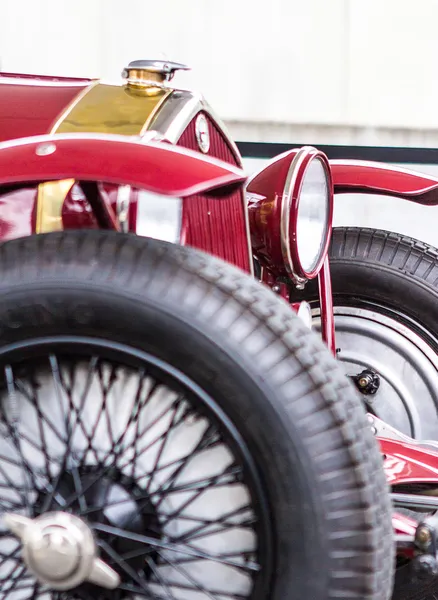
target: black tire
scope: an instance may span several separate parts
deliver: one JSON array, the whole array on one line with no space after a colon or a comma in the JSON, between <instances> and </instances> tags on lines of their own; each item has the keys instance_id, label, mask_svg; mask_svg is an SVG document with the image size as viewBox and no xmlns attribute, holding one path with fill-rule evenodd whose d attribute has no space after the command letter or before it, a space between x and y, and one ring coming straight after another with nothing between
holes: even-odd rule
<instances>
[{"instance_id":1,"label":"black tire","mask_svg":"<svg viewBox=\"0 0 438 600\"><path fill-rule=\"evenodd\" d=\"M332 268L333 287L335 295L363 298L397 311L424 327L424 336L429 333L438 340L438 250L431 246L409 237L395 233L376 229L339 227L334 229L330 250L330 260Z\"/></svg>"},{"instance_id":2,"label":"black tire","mask_svg":"<svg viewBox=\"0 0 438 600\"><path fill-rule=\"evenodd\" d=\"M348 227L334 228L330 251L330 260L335 307L343 306L369 307L386 315L391 315L409 327L425 341L433 352L437 352L438 328L438 250L430 245L400 234L376 229ZM404 566L396 572L393 600L438 600L438 584L433 582L426 584L410 581L410 566ZM438 407L427 407L421 412L422 397L418 397L419 407L423 422L427 424L427 437L438 441L437 415ZM318 293L316 283L312 281L302 294L293 293L293 298L308 299L315 305ZM378 398L372 405L378 414L379 402ZM342 361L342 347L339 355ZM405 431L412 436L412 431Z\"/></svg>"},{"instance_id":3,"label":"black tire","mask_svg":"<svg viewBox=\"0 0 438 600\"><path fill-rule=\"evenodd\" d=\"M35 338L75 336L109 340L147 352L172 365L211 396L235 427L250 451L269 507L272 544L272 579L258 597L278 600L297 599L386 600L392 594L393 544L390 503L380 452L369 428L361 402L343 372L319 340L296 317L286 303L237 269L194 250L133 236L96 231L47 234L7 242L0 247L0 355Z\"/></svg>"},{"instance_id":4,"label":"black tire","mask_svg":"<svg viewBox=\"0 0 438 600\"><path fill-rule=\"evenodd\" d=\"M373 312L382 319L387 319L404 327L408 338L424 343L429 355L424 361L427 377L418 389L416 381L412 383L411 396L414 401L405 411L400 408L403 403L390 400L387 405L381 402L384 392L388 400L395 388L390 380L381 379L384 384L374 399L370 397L379 416L412 437L426 439L438 439L438 393L434 393L435 385L438 345L438 250L426 244L405 236L385 231L365 228L334 227L330 251L330 259L334 304L336 310L339 330L339 359L349 361L345 353L360 350L359 346L366 343L363 337L353 337L352 332L355 325L346 322L347 311L359 310ZM293 299L305 298L317 305L318 292L316 282L311 282L302 293L293 292ZM378 370L379 362L375 354L376 341L370 337L368 346L362 345L362 356L375 360L373 366ZM401 369L389 364L396 380ZM420 372L414 363L410 366L411 373ZM349 374L359 370L356 364ZM343 317L344 332L340 324ZM362 368L369 365L362 363ZM406 373L405 382L409 380Z\"/></svg>"}]
</instances>

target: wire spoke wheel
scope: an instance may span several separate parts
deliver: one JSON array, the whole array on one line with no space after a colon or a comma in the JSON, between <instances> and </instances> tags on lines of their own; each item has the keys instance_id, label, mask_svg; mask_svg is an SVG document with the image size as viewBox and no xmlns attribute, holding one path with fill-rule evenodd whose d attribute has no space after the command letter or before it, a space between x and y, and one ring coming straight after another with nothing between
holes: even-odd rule
<instances>
[{"instance_id":1,"label":"wire spoke wheel","mask_svg":"<svg viewBox=\"0 0 438 600\"><path fill-rule=\"evenodd\" d=\"M2 514L22 515L34 520L58 511L79 517L93 533L101 559L118 575L120 584L115 590L99 588L93 582L83 581L72 589L53 591L23 557L20 540L9 530L2 519L0 534L0 597L12 600L47 598L109 599L140 598L232 600L253 597L256 592L255 579L267 575L261 550L267 519L254 468L245 445L214 401L178 372L146 355L133 357L128 350L93 347L84 339L73 353L57 346L34 345L32 356L18 362L4 358L1 385L0 442L0 506Z\"/></svg>"},{"instance_id":2,"label":"wire spoke wheel","mask_svg":"<svg viewBox=\"0 0 438 600\"><path fill-rule=\"evenodd\" d=\"M126 600L145 598L155 600L324 600L329 598L389 600L393 581L393 550L390 500L379 451L352 384L323 344L274 293L238 269L194 249L130 235L95 230L46 234L9 242L0 248L0 503L0 600Z\"/></svg>"}]
</instances>

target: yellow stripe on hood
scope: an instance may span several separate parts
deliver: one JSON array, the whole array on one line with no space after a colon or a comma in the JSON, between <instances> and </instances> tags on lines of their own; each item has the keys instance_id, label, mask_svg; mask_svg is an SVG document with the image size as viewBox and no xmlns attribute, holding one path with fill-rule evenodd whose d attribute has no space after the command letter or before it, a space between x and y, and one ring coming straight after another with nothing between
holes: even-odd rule
<instances>
[{"instance_id":1,"label":"yellow stripe on hood","mask_svg":"<svg viewBox=\"0 0 438 600\"><path fill-rule=\"evenodd\" d=\"M51 134L64 133L97 133L114 134L130 136L142 136L147 130L162 105L167 99L173 90L155 88L133 89L126 86L109 85L93 81L86 89L81 91L78 95L56 121L51 130ZM62 230L62 207L66 195L74 184L74 180L63 180L61 181L43 183L38 186L36 214L36 233L41 233Z\"/></svg>"}]
</instances>

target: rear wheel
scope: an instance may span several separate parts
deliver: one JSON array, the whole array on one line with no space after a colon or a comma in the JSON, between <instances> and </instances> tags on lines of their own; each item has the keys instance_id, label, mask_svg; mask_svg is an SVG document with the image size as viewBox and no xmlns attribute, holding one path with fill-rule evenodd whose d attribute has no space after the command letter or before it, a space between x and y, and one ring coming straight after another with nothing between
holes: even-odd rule
<instances>
[{"instance_id":1,"label":"rear wheel","mask_svg":"<svg viewBox=\"0 0 438 600\"><path fill-rule=\"evenodd\" d=\"M438 439L438 251L416 240L385 231L359 228L334 228L330 251L335 317L336 340L339 350L338 357L345 365L350 375L356 375L364 369L370 368L378 373L381 386L376 394L364 396L375 414L408 435L417 439ZM316 328L319 327L318 293L316 283L312 281L303 294L312 301Z\"/></svg>"},{"instance_id":2,"label":"rear wheel","mask_svg":"<svg viewBox=\"0 0 438 600\"><path fill-rule=\"evenodd\" d=\"M374 229L341 227L334 229L330 252L338 356L351 376L369 368L378 372L380 383L379 391L373 396L364 396L371 410L382 419L414 438L438 441L438 250L411 238L394 233ZM413 581L409 564L397 568L393 600L436 600L438 596L438 584L434 581L425 584L419 581ZM312 304L315 327L319 327L318 293L315 282L311 282L303 294ZM419 521L425 515L404 510ZM294 292L293 297L300 296Z\"/></svg>"},{"instance_id":3,"label":"rear wheel","mask_svg":"<svg viewBox=\"0 0 438 600\"><path fill-rule=\"evenodd\" d=\"M172 600L353 599L382 600L391 594L393 559L391 513L381 457L355 392L332 357L283 301L238 270L198 251L135 237L97 231L50 234L9 242L0 247L0 509L3 516L0 533L0 599L68 598L117 600L142 597Z\"/></svg>"}]
</instances>

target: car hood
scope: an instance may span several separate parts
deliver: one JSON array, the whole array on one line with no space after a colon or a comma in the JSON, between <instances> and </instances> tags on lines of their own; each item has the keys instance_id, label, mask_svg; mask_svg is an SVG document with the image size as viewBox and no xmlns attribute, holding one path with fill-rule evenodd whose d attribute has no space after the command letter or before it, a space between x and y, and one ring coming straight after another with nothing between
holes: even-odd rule
<instances>
[{"instance_id":1,"label":"car hood","mask_svg":"<svg viewBox=\"0 0 438 600\"><path fill-rule=\"evenodd\" d=\"M133 90L124 85L110 84L95 80L47 77L1 73L0 78L0 142L16 138L54 133L92 132L138 136L144 133L161 106L172 93L172 89L156 89L145 91Z\"/></svg>"}]
</instances>

